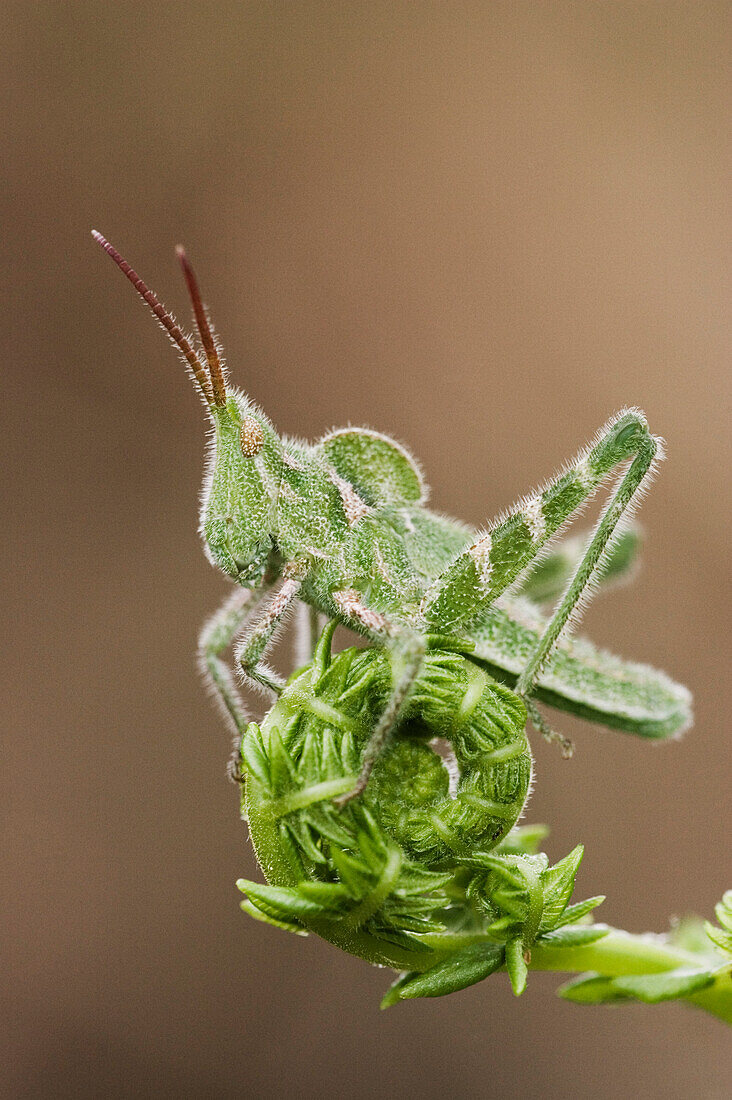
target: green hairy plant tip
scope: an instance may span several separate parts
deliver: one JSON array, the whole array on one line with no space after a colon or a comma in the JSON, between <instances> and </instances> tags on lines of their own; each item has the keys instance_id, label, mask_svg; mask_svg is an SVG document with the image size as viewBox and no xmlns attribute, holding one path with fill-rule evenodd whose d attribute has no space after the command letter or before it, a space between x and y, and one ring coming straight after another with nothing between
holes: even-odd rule
<instances>
[{"instance_id":1,"label":"green hairy plant tip","mask_svg":"<svg viewBox=\"0 0 732 1100\"><path fill-rule=\"evenodd\" d=\"M333 798L352 783L373 721L398 671L384 646L331 652L333 622L321 633L312 658L282 690L261 724L248 723L241 740L242 807L267 884L239 880L243 911L278 928L302 935L310 932L355 955L402 972L382 1000L382 1009L413 999L454 994L504 969L516 997L525 991L532 968L573 971L582 976L559 991L564 998L588 1004L635 1000L650 1004L672 999L700 1005L724 1019L728 1011L722 971L710 959L713 938L730 937L730 894L716 907L720 926L711 930L706 955L673 946L672 939L634 937L593 921L592 914L605 898L601 895L571 902L585 847L580 844L554 864L538 848L549 832L543 825L515 825L528 793L532 762L519 700L461 654L434 649L427 652L395 735L384 745L362 797L339 808Z\"/></svg>"},{"instance_id":2,"label":"green hairy plant tip","mask_svg":"<svg viewBox=\"0 0 732 1100\"><path fill-rule=\"evenodd\" d=\"M732 891L726 891L722 899L715 907L715 914L720 927L717 927L706 921L704 927L708 938L717 950L729 958L729 963L732 968Z\"/></svg>"},{"instance_id":3,"label":"green hairy plant tip","mask_svg":"<svg viewBox=\"0 0 732 1100\"><path fill-rule=\"evenodd\" d=\"M203 405L209 440L199 518L205 554L229 581L230 595L200 633L198 663L237 743L231 769L264 882L237 880L243 912L284 932L317 935L343 951L398 973L381 1007L416 998L447 996L505 971L515 996L524 993L532 969L580 975L559 993L577 1003L684 1001L732 1022L732 895L728 891L716 909L717 924L687 926L664 937L635 936L592 921L603 896L571 901L584 849L579 845L553 864L541 848L548 832L543 825L520 824L533 782L534 760L526 726L569 756L571 743L543 714L544 705L644 739L675 739L691 723L691 698L686 689L650 666L624 660L569 632L591 596L630 579L642 540L631 518L653 477L664 447L639 409L616 412L556 475L477 530L428 508L429 489L418 462L402 444L375 430L351 427L333 430L314 442L286 438L248 396L232 385L190 261L181 247L177 254L193 311L197 335L188 336L121 254L96 230L93 237L122 272L172 341ZM296 669L284 678L267 664L267 653L291 611L296 613ZM607 491L607 503L591 531L561 539L565 529L596 494ZM271 704L260 721L250 721L238 680L264 690ZM337 626L358 635L361 646L332 651Z\"/></svg>"}]
</instances>

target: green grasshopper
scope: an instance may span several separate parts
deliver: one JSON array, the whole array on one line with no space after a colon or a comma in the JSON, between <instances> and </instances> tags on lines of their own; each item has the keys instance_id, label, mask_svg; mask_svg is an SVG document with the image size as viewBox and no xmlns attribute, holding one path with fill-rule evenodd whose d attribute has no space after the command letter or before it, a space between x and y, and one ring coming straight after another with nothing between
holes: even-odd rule
<instances>
[{"instance_id":1,"label":"green grasshopper","mask_svg":"<svg viewBox=\"0 0 732 1100\"><path fill-rule=\"evenodd\" d=\"M178 250L201 344L199 351L128 263L98 232L93 236L126 275L176 345L203 400L212 427L201 508L201 532L209 560L235 581L236 591L202 630L199 656L205 674L240 735L248 723L235 680L221 654L235 642L235 664L245 678L279 695L285 684L265 662L266 649L291 608L301 603L315 639L322 614L390 650L394 672L390 695L365 747L357 783L339 802L345 803L365 790L375 760L401 716L428 649L459 652L522 697L532 722L548 737L554 736L532 699L612 727L655 739L679 734L690 722L690 694L658 671L614 657L582 639L567 637L567 628L602 576L621 570L630 537L621 535L664 450L638 409L626 409L611 418L588 445L558 475L478 532L426 508L427 490L418 464L403 446L381 433L351 427L330 432L313 445L278 435L268 418L246 395L230 386L193 271L182 249ZM587 541L547 556L547 546L616 470L619 484ZM567 583L555 610L548 617L531 598L533 589L543 601L562 588Z\"/></svg>"}]
</instances>

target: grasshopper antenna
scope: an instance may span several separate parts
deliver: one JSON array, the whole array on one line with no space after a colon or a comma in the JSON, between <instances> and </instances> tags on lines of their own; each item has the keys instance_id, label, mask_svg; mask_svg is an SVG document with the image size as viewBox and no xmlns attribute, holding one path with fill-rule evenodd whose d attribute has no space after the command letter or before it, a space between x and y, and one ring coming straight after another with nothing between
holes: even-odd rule
<instances>
[{"instance_id":1,"label":"grasshopper antenna","mask_svg":"<svg viewBox=\"0 0 732 1100\"><path fill-rule=\"evenodd\" d=\"M92 230L92 236L110 256L140 295L155 316L165 329L186 360L199 387L208 405L223 403L215 400L212 394L210 381L194 349L172 316L163 306L142 279L113 246L97 230Z\"/></svg>"},{"instance_id":2,"label":"grasshopper antenna","mask_svg":"<svg viewBox=\"0 0 732 1100\"><path fill-rule=\"evenodd\" d=\"M209 323L207 314L201 296L199 287L195 274L182 245L177 245L176 251L184 276L193 308L196 323L209 367L213 392L214 403L219 406L224 406L226 402L226 389L224 372L214 338Z\"/></svg>"}]
</instances>

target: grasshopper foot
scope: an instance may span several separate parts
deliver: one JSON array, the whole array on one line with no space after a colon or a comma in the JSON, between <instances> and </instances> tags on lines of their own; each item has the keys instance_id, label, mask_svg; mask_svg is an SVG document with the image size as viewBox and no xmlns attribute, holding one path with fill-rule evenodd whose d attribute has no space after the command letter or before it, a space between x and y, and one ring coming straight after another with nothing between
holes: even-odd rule
<instances>
[{"instance_id":1,"label":"grasshopper foot","mask_svg":"<svg viewBox=\"0 0 732 1100\"><path fill-rule=\"evenodd\" d=\"M352 801L359 797L367 787L373 766L373 763L369 761L363 767L353 788L344 794L337 797L333 801L337 809L341 810Z\"/></svg>"},{"instance_id":2,"label":"grasshopper foot","mask_svg":"<svg viewBox=\"0 0 732 1100\"><path fill-rule=\"evenodd\" d=\"M242 772L242 761L237 748L227 763L227 777L231 782L242 785L245 783L245 778Z\"/></svg>"},{"instance_id":3,"label":"grasshopper foot","mask_svg":"<svg viewBox=\"0 0 732 1100\"><path fill-rule=\"evenodd\" d=\"M525 695L520 696L525 703L530 722L548 743L557 743L560 747L562 756L565 760L571 758L574 752L574 744L571 740L552 728L547 722L534 703Z\"/></svg>"}]
</instances>

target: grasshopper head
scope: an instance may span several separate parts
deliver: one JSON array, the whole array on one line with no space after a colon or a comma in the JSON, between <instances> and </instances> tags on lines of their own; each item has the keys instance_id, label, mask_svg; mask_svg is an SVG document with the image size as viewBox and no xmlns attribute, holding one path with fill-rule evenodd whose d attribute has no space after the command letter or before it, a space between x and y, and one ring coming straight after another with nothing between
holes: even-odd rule
<instances>
[{"instance_id":1,"label":"grasshopper head","mask_svg":"<svg viewBox=\"0 0 732 1100\"><path fill-rule=\"evenodd\" d=\"M101 234L93 231L93 235L126 275L176 345L202 397L212 424L201 512L201 530L209 559L228 574L244 583L256 581L265 572L275 533L277 495L282 463L282 444L266 416L243 395L229 387L217 343L212 333L194 273L182 248L177 249L192 304L202 350L198 351L139 276Z\"/></svg>"},{"instance_id":2,"label":"grasshopper head","mask_svg":"<svg viewBox=\"0 0 732 1100\"><path fill-rule=\"evenodd\" d=\"M276 521L276 506L282 462L282 444L267 418L243 395L229 390L224 405L212 408L213 431L210 442L207 477L204 482L201 516L201 529L210 561L231 576L244 582L255 581L264 574L273 543Z\"/></svg>"}]
</instances>

